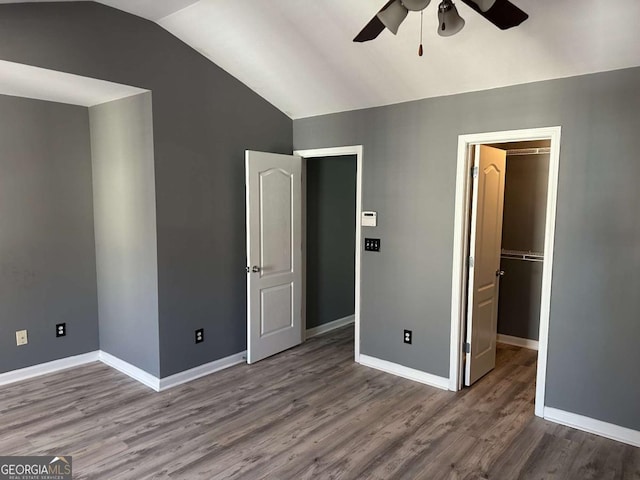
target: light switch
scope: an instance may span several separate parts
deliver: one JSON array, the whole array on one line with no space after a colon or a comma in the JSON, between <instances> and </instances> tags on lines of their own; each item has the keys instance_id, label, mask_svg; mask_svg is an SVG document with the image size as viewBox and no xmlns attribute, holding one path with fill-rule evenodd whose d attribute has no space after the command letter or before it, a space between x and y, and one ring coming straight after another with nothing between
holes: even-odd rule
<instances>
[{"instance_id":1,"label":"light switch","mask_svg":"<svg viewBox=\"0 0 640 480\"><path fill-rule=\"evenodd\" d=\"M379 252L380 250L380 239L369 238L365 238L365 251Z\"/></svg>"}]
</instances>

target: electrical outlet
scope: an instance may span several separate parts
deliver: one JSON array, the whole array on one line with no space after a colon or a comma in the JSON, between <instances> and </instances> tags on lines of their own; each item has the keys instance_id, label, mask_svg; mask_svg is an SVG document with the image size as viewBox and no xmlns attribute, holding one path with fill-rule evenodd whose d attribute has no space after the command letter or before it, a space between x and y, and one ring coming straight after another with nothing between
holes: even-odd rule
<instances>
[{"instance_id":1,"label":"electrical outlet","mask_svg":"<svg viewBox=\"0 0 640 480\"><path fill-rule=\"evenodd\" d=\"M406 330L405 328L404 333L404 343L407 344L411 344L412 342L412 331L410 330Z\"/></svg>"},{"instance_id":2,"label":"electrical outlet","mask_svg":"<svg viewBox=\"0 0 640 480\"><path fill-rule=\"evenodd\" d=\"M197 329L195 332L195 342L196 344L201 343L204 341L204 331L201 327L201 329Z\"/></svg>"},{"instance_id":3,"label":"electrical outlet","mask_svg":"<svg viewBox=\"0 0 640 480\"><path fill-rule=\"evenodd\" d=\"M28 339L27 330L19 330L21 331L16 331L16 342L17 346L20 346L28 344Z\"/></svg>"},{"instance_id":4,"label":"electrical outlet","mask_svg":"<svg viewBox=\"0 0 640 480\"><path fill-rule=\"evenodd\" d=\"M56 337L62 337L66 336L66 323L61 323L56 325Z\"/></svg>"}]
</instances>

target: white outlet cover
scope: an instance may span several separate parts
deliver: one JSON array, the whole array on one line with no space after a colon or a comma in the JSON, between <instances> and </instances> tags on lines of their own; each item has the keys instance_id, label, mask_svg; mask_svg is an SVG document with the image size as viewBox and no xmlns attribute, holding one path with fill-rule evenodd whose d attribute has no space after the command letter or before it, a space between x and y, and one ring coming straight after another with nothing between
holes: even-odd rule
<instances>
[{"instance_id":1,"label":"white outlet cover","mask_svg":"<svg viewBox=\"0 0 640 480\"><path fill-rule=\"evenodd\" d=\"M19 331L16 331L16 340L17 346L25 345L28 343L28 339L27 330L23 330Z\"/></svg>"}]
</instances>

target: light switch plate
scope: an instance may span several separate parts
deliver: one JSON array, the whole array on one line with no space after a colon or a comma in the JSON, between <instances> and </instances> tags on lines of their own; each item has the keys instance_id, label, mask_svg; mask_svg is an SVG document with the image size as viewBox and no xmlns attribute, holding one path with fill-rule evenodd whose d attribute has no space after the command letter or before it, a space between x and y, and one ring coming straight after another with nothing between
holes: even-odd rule
<instances>
[{"instance_id":1,"label":"light switch plate","mask_svg":"<svg viewBox=\"0 0 640 480\"><path fill-rule=\"evenodd\" d=\"M364 243L364 250L366 251L379 252L380 250L380 239L372 238L365 238Z\"/></svg>"}]
</instances>

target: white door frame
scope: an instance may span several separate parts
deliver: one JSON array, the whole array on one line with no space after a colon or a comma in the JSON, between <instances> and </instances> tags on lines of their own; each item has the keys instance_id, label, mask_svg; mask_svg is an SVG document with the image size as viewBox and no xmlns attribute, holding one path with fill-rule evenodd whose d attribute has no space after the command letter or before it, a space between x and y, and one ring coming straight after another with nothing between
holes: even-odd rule
<instances>
[{"instance_id":1,"label":"white door frame","mask_svg":"<svg viewBox=\"0 0 640 480\"><path fill-rule=\"evenodd\" d=\"M546 211L545 238L538 355L535 406L535 414L542 418L545 404L545 396L550 308L557 199L561 126L463 135L458 138L457 170L454 225L451 326L450 370L449 389L456 392L462 388L462 341L463 326L466 321L466 298L465 293L467 277L466 258L469 240L467 234L468 218L470 211L471 172L470 147L474 145L540 140L550 140L551 144Z\"/></svg>"},{"instance_id":2,"label":"white door frame","mask_svg":"<svg viewBox=\"0 0 640 480\"><path fill-rule=\"evenodd\" d=\"M360 362L360 309L361 291L360 287L361 279L361 233L360 220L362 209L362 169L363 145L349 146L335 147L301 150L294 151L294 155L307 159L317 157L323 157L352 155L356 155L356 204L355 233L355 308L354 317L355 331L354 340L355 362ZM302 317L303 331L306 331L306 284L304 272L306 272L306 250L303 246L303 266L305 269L303 273L303 305ZM303 209L303 236L306 229L306 209ZM304 188L303 190L303 198L306 194ZM306 245L304 238L303 245ZM306 176L306 172L302 175Z\"/></svg>"}]
</instances>

